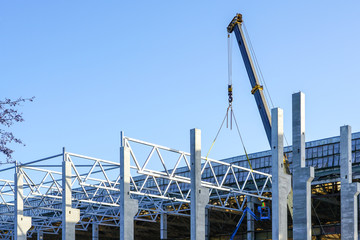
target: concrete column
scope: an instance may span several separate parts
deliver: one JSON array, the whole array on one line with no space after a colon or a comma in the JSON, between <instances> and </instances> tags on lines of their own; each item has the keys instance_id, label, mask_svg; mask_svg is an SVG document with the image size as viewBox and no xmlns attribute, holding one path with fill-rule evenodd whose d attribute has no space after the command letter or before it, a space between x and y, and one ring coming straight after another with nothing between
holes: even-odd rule
<instances>
[{"instance_id":1,"label":"concrete column","mask_svg":"<svg viewBox=\"0 0 360 240\"><path fill-rule=\"evenodd\" d=\"M255 238L255 224L254 219L248 211L247 214L247 240L254 240ZM250 196L247 196L247 206L251 211L255 213L254 208L254 202Z\"/></svg>"},{"instance_id":2,"label":"concrete column","mask_svg":"<svg viewBox=\"0 0 360 240\"><path fill-rule=\"evenodd\" d=\"M97 223L93 223L92 226L92 240L99 240L99 224Z\"/></svg>"},{"instance_id":3,"label":"concrete column","mask_svg":"<svg viewBox=\"0 0 360 240\"><path fill-rule=\"evenodd\" d=\"M358 239L358 202L357 198L360 191L360 183L352 183L352 163L351 126L342 126L340 129L340 164L341 186L341 239Z\"/></svg>"},{"instance_id":4,"label":"concrete column","mask_svg":"<svg viewBox=\"0 0 360 240\"><path fill-rule=\"evenodd\" d=\"M18 166L16 166L16 170L14 178L15 178L15 208L14 215L15 213L14 220L15 218L14 233L15 231L14 238L16 240L26 240L27 238L27 231L30 229L31 225L31 217L25 216L24 215L24 205L23 184L23 174L21 170Z\"/></svg>"},{"instance_id":5,"label":"concrete column","mask_svg":"<svg viewBox=\"0 0 360 240\"><path fill-rule=\"evenodd\" d=\"M160 216L160 239L165 240L167 239L167 214L165 213L161 213Z\"/></svg>"},{"instance_id":6,"label":"concrete column","mask_svg":"<svg viewBox=\"0 0 360 240\"><path fill-rule=\"evenodd\" d=\"M128 148L124 146L121 146L120 151L120 240L134 240L134 217L138 211L138 201L130 198L130 152Z\"/></svg>"},{"instance_id":7,"label":"concrete column","mask_svg":"<svg viewBox=\"0 0 360 240\"><path fill-rule=\"evenodd\" d=\"M292 95L292 117L293 139L293 164L292 162L293 171L293 240L312 240L311 221L311 182L314 177L314 167L306 167L305 160L305 97L304 93L300 92Z\"/></svg>"},{"instance_id":8,"label":"concrete column","mask_svg":"<svg viewBox=\"0 0 360 240\"><path fill-rule=\"evenodd\" d=\"M204 240L206 235L205 226L205 208L208 203L209 199L209 190L201 186L201 130L197 129L190 129L190 142L191 164L191 240Z\"/></svg>"},{"instance_id":9,"label":"concrete column","mask_svg":"<svg viewBox=\"0 0 360 240\"><path fill-rule=\"evenodd\" d=\"M205 208L205 240L209 240L210 238L210 210L209 208Z\"/></svg>"},{"instance_id":10,"label":"concrete column","mask_svg":"<svg viewBox=\"0 0 360 240\"><path fill-rule=\"evenodd\" d=\"M43 231L38 231L37 234L37 240L43 240Z\"/></svg>"},{"instance_id":11,"label":"concrete column","mask_svg":"<svg viewBox=\"0 0 360 240\"><path fill-rule=\"evenodd\" d=\"M65 154L65 149L63 149L63 154L62 177L62 232L62 240L75 240L75 227L76 223L80 220L80 210L78 209L72 208L72 189L71 185L72 171L71 162L68 161L68 156L66 152Z\"/></svg>"},{"instance_id":12,"label":"concrete column","mask_svg":"<svg viewBox=\"0 0 360 240\"><path fill-rule=\"evenodd\" d=\"M272 111L272 240L288 240L287 208L287 199L291 189L291 176L285 173L284 168L283 136L283 110L279 108L273 108Z\"/></svg>"}]
</instances>

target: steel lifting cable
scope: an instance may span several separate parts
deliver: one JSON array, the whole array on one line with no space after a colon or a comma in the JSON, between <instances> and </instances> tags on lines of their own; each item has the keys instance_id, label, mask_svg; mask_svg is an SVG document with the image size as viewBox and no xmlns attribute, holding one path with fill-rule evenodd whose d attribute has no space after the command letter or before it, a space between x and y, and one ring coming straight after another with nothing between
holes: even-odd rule
<instances>
[{"instance_id":1,"label":"steel lifting cable","mask_svg":"<svg viewBox=\"0 0 360 240\"><path fill-rule=\"evenodd\" d=\"M228 34L228 39L227 43L228 47L228 85L231 86L232 86L232 39L231 34Z\"/></svg>"},{"instance_id":2,"label":"steel lifting cable","mask_svg":"<svg viewBox=\"0 0 360 240\"><path fill-rule=\"evenodd\" d=\"M253 170L249 157L247 153L243 139L239 129L239 127L237 123L234 111L232 111L233 116L234 120L237 130L238 133L243 147L246 157L250 167L251 171L253 171Z\"/></svg>"},{"instance_id":3,"label":"steel lifting cable","mask_svg":"<svg viewBox=\"0 0 360 240\"><path fill-rule=\"evenodd\" d=\"M207 154L206 156L206 160L207 160L210 153L217 139L226 119L227 119L229 112L230 109L231 113L231 114L234 120L237 130L239 136L241 141L242 146L244 150L245 154L246 157L251 170L252 172L253 170L249 157L247 153L243 139L238 125L236 119L234 112L232 108L232 105L229 105L226 112L225 116L217 133Z\"/></svg>"},{"instance_id":4,"label":"steel lifting cable","mask_svg":"<svg viewBox=\"0 0 360 240\"><path fill-rule=\"evenodd\" d=\"M229 106L227 110L227 115L230 107L231 112L230 113L230 129L232 129L232 119L233 117L237 128L237 131L239 135L245 154L250 167L253 172L253 169L248 156L242 137L236 120L234 112L232 106L232 99L233 101L232 94L232 43L231 34L228 34L228 75L229 81L228 79L229 91ZM230 86L231 88L231 93L230 90ZM231 95L231 100L230 97L230 93Z\"/></svg>"},{"instance_id":5,"label":"steel lifting cable","mask_svg":"<svg viewBox=\"0 0 360 240\"><path fill-rule=\"evenodd\" d=\"M227 108L225 116L216 135L208 152L206 156L206 160L208 160L208 157L215 143L224 124L225 120L227 121L227 126L228 128L229 118L229 109L230 111L230 129L232 129L232 118L235 118L234 119L241 142L248 162L250 167L251 171L253 171L253 169L246 150L237 122L233 111L232 104L233 99L232 94L232 43L231 34L228 34L228 39L227 43L228 47L228 95L229 99L228 100L229 104Z\"/></svg>"},{"instance_id":6,"label":"steel lifting cable","mask_svg":"<svg viewBox=\"0 0 360 240\"><path fill-rule=\"evenodd\" d=\"M206 156L206 160L207 160L211 150L212 150L213 147L222 128L226 119L227 119L228 113L230 107L230 105L227 109L225 116L217 133L208 152Z\"/></svg>"},{"instance_id":7,"label":"steel lifting cable","mask_svg":"<svg viewBox=\"0 0 360 240\"><path fill-rule=\"evenodd\" d=\"M228 109L232 105L233 98L232 85L232 41L231 34L228 34L227 46L228 50L228 99L229 105ZM228 125L228 120L227 122L227 127ZM228 114L228 110L227 110L227 111ZM231 124L231 121L230 122ZM232 126L231 127L232 129Z\"/></svg>"},{"instance_id":8,"label":"steel lifting cable","mask_svg":"<svg viewBox=\"0 0 360 240\"><path fill-rule=\"evenodd\" d=\"M227 128L228 126L228 116L230 108L231 110L231 117L232 115L232 103L233 99L232 94L232 43L231 34L228 34L227 42L228 54L228 99L229 105L226 111L226 112L225 116L217 133L208 152L206 156L206 161L215 143L224 124L225 120L227 121ZM230 121L230 122L232 128L232 118Z\"/></svg>"},{"instance_id":9,"label":"steel lifting cable","mask_svg":"<svg viewBox=\"0 0 360 240\"><path fill-rule=\"evenodd\" d=\"M228 99L229 105L227 109L227 113L226 117L227 123L227 127L229 127L229 121L228 116L229 110L230 108L230 129L232 129L232 110L233 94L232 89L233 91L232 84L232 41L231 34L228 33L228 39L227 43L228 53Z\"/></svg>"}]
</instances>

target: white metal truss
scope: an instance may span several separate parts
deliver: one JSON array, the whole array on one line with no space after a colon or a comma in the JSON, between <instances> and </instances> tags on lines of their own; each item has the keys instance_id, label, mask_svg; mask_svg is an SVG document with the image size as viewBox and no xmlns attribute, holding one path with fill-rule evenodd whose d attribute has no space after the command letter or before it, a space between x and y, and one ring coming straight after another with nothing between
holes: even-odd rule
<instances>
[{"instance_id":1,"label":"white metal truss","mask_svg":"<svg viewBox=\"0 0 360 240\"><path fill-rule=\"evenodd\" d=\"M127 137L124 137L124 145L129 148L132 162L131 168L135 170L136 176L131 176L131 193L139 196L133 198L139 199L140 209L142 205L155 207L157 209L156 214L162 211L175 214L189 213L190 191L190 162L189 164L190 153L185 152ZM210 198L209 207L221 208L231 210L242 211L244 204L244 196L251 196L264 199L270 199L267 194L271 188L271 174L264 173L233 164L208 158L202 157L202 186L208 188L210 193ZM142 155L146 156L139 160L133 148L133 144L138 144L148 146L147 155L142 150ZM172 161L165 158L166 152L172 152ZM149 165L162 166L161 170L152 169ZM143 215L151 215L151 211L147 214L143 212ZM150 164L154 161L158 164Z\"/></svg>"},{"instance_id":2,"label":"white metal truss","mask_svg":"<svg viewBox=\"0 0 360 240\"><path fill-rule=\"evenodd\" d=\"M32 227L28 233L29 236L39 231L49 234L57 234L61 228L62 204L62 161L70 161L72 168L72 207L80 210L80 220L77 225L77 229L86 231L91 223L112 226L119 226L120 217L120 191L119 181L120 165L119 161L112 161L95 158L64 151L60 154L10 168L4 170L15 172L15 167L24 176L24 215L32 217ZM145 221L156 221L158 215L164 212L179 215L189 215L190 189L190 154L185 152L127 137L123 137L124 146L130 149L131 163L131 197L138 200L139 210L134 219ZM208 207L220 208L228 210L242 211L245 203L245 196L251 196L264 199L270 199L268 193L271 189L271 175L243 167L238 165L202 157L202 186L209 189L210 199ZM0 179L0 237L7 240L13 234L14 220L14 181Z\"/></svg>"}]
</instances>

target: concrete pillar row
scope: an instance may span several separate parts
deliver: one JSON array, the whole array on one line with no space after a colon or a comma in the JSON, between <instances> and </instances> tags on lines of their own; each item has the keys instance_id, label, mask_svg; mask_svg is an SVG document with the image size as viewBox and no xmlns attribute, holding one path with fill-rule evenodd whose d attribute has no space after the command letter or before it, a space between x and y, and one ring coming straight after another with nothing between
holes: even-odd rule
<instances>
[{"instance_id":1,"label":"concrete pillar row","mask_svg":"<svg viewBox=\"0 0 360 240\"><path fill-rule=\"evenodd\" d=\"M15 177L15 209L14 213L15 222L14 229L15 235L14 239L17 240L26 240L27 238L27 232L30 228L32 219L30 218L32 217L24 216L24 205L23 184L23 174L21 170L18 166L17 167L16 165L14 179Z\"/></svg>"},{"instance_id":2,"label":"concrete pillar row","mask_svg":"<svg viewBox=\"0 0 360 240\"><path fill-rule=\"evenodd\" d=\"M130 152L128 148L124 146L121 146L120 151L120 240L134 240L134 218L138 211L138 201L130 198Z\"/></svg>"},{"instance_id":3,"label":"concrete pillar row","mask_svg":"<svg viewBox=\"0 0 360 240\"><path fill-rule=\"evenodd\" d=\"M283 140L283 110L279 108L275 108L271 110L272 122L272 240L288 240L287 210L288 212L287 204L288 196L290 192L291 188L291 176L284 171L285 166L283 161L284 159Z\"/></svg>"},{"instance_id":4,"label":"concrete pillar row","mask_svg":"<svg viewBox=\"0 0 360 240\"><path fill-rule=\"evenodd\" d=\"M352 183L352 160L351 127L347 125L340 128L340 164L341 186L341 239L358 239L358 197L360 190L360 183Z\"/></svg>"},{"instance_id":5,"label":"concrete pillar row","mask_svg":"<svg viewBox=\"0 0 360 240\"><path fill-rule=\"evenodd\" d=\"M209 201L209 190L201 186L201 130L197 129L190 129L190 143L191 165L191 205L191 240L205 240L206 231L205 208Z\"/></svg>"},{"instance_id":6,"label":"concrete pillar row","mask_svg":"<svg viewBox=\"0 0 360 240\"><path fill-rule=\"evenodd\" d=\"M311 183L314 178L314 167L306 167L305 156L305 97L304 93L300 92L292 95L292 120L293 142L292 149L293 147L293 164L292 162L293 171L293 240L311 240L312 236L311 209Z\"/></svg>"},{"instance_id":7,"label":"concrete pillar row","mask_svg":"<svg viewBox=\"0 0 360 240\"><path fill-rule=\"evenodd\" d=\"M62 240L75 240L75 227L76 223L80 220L80 210L78 209L72 208L72 185L71 187L72 179L72 168L71 163L68 159L68 155L63 148L63 153L62 176L62 231Z\"/></svg>"}]
</instances>

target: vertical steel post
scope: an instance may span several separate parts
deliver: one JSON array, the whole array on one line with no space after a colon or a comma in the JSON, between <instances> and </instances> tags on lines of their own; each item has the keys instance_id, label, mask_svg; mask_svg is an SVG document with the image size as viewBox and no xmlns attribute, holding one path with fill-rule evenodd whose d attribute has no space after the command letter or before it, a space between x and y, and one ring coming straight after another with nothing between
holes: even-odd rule
<instances>
[{"instance_id":1,"label":"vertical steel post","mask_svg":"<svg viewBox=\"0 0 360 240\"><path fill-rule=\"evenodd\" d=\"M191 169L190 173L191 177L191 240L205 240L205 208L208 203L209 199L209 190L201 186L201 130L197 129L190 129L190 143L191 165Z\"/></svg>"},{"instance_id":2,"label":"vertical steel post","mask_svg":"<svg viewBox=\"0 0 360 240\"><path fill-rule=\"evenodd\" d=\"M277 240L288 240L287 209L287 199L291 189L291 176L284 172L284 162L283 139L283 110L279 108L273 108L272 111L272 135L271 133L272 141L272 239Z\"/></svg>"},{"instance_id":3,"label":"vertical steel post","mask_svg":"<svg viewBox=\"0 0 360 240\"><path fill-rule=\"evenodd\" d=\"M304 93L300 92L292 95L292 117L293 139L293 164L292 162L293 171L293 240L311 240L312 236L311 211L311 182L314 177L314 167L306 167L305 162L305 97Z\"/></svg>"}]
</instances>

